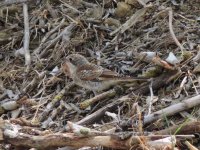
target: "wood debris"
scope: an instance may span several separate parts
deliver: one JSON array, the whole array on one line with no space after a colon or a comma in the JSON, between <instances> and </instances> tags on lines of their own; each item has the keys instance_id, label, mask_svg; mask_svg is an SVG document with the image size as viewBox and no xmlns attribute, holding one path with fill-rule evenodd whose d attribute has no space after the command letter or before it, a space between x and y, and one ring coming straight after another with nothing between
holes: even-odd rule
<instances>
[{"instance_id":1,"label":"wood debris","mask_svg":"<svg viewBox=\"0 0 200 150\"><path fill-rule=\"evenodd\" d=\"M195 0L185 1L172 0L168 1L162 0L157 1L145 0L106 0L102 1L80 0L58 0L37 1L31 0L1 0L0 5L0 134L1 143L0 149L79 149L132 149L158 150L165 149L171 150L200 149L199 141L200 129L199 115L200 99L200 67L199 63L200 57L200 49L199 2ZM107 78L105 82L105 76L127 79L142 79L132 82L118 82L105 90L98 90L97 83L109 83ZM91 63L88 67L83 60L70 60L67 56L72 54L81 54ZM76 82L75 78L87 81L83 83L92 82L94 88L85 88ZM72 71L75 63L79 63L79 72Z\"/></svg>"}]
</instances>

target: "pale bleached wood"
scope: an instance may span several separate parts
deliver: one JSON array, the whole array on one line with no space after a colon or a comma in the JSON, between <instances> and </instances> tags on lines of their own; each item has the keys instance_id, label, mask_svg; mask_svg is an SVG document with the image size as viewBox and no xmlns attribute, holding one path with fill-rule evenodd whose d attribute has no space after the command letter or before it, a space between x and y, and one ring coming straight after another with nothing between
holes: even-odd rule
<instances>
[{"instance_id":1,"label":"pale bleached wood","mask_svg":"<svg viewBox=\"0 0 200 150\"><path fill-rule=\"evenodd\" d=\"M173 115L184 110L189 109L196 106L200 105L200 95L199 95L192 97L188 99L182 101L182 102L175 104L163 109L153 113L144 117L144 124L148 124L152 122L157 120L158 119L165 118L165 117Z\"/></svg>"}]
</instances>

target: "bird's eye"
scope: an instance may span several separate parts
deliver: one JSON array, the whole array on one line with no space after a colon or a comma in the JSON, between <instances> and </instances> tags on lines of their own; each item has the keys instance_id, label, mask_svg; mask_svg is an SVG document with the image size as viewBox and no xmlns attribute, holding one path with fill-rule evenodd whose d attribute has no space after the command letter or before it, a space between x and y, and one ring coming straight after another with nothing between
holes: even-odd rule
<instances>
[{"instance_id":1,"label":"bird's eye","mask_svg":"<svg viewBox=\"0 0 200 150\"><path fill-rule=\"evenodd\" d=\"M74 60L71 58L69 58L69 61L72 62Z\"/></svg>"}]
</instances>

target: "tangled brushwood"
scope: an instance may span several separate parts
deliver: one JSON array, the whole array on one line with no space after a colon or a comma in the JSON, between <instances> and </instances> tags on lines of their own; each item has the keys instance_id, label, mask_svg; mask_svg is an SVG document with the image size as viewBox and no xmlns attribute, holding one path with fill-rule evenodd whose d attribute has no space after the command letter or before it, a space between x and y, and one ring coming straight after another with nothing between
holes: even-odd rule
<instances>
[{"instance_id":1,"label":"tangled brushwood","mask_svg":"<svg viewBox=\"0 0 200 150\"><path fill-rule=\"evenodd\" d=\"M200 149L200 123L199 119L200 113L199 107L200 103L200 22L200 2L196 0L113 0L30 0L1 0L0 5L0 134L0 149L10 150L15 149L58 149L62 150L73 149L95 149L99 150L118 149L175 150L195 150Z\"/></svg>"}]
</instances>

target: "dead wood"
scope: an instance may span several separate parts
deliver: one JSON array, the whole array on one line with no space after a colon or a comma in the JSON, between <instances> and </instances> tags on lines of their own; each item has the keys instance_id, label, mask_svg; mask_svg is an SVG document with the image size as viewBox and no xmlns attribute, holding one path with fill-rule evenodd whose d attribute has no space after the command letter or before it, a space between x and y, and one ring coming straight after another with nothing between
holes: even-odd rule
<instances>
[{"instance_id":1,"label":"dead wood","mask_svg":"<svg viewBox=\"0 0 200 150\"><path fill-rule=\"evenodd\" d=\"M88 99L80 103L80 105L79 105L81 109L85 109L96 102L97 102L106 98L109 98L115 96L117 91L114 89L107 91L96 96L90 99Z\"/></svg>"},{"instance_id":2,"label":"dead wood","mask_svg":"<svg viewBox=\"0 0 200 150\"><path fill-rule=\"evenodd\" d=\"M200 103L200 95L196 95L198 96L195 96L191 98L184 100L181 102L170 106L158 111L144 117L144 124L148 124L158 119L168 117L166 116L170 116L176 113L180 112L184 110L189 109L193 107L198 106Z\"/></svg>"},{"instance_id":3,"label":"dead wood","mask_svg":"<svg viewBox=\"0 0 200 150\"><path fill-rule=\"evenodd\" d=\"M104 115L106 111L111 111L116 109L118 105L119 105L126 101L132 99L128 96L124 96L107 105L102 108L101 108L95 112L89 115L77 122L77 124L83 125L90 124L94 123L95 121L100 120L103 115Z\"/></svg>"},{"instance_id":4,"label":"dead wood","mask_svg":"<svg viewBox=\"0 0 200 150\"><path fill-rule=\"evenodd\" d=\"M34 1L32 0L3 0L5 1L1 3L0 6L1 7L10 5L14 4L18 4L23 3L30 1Z\"/></svg>"},{"instance_id":5,"label":"dead wood","mask_svg":"<svg viewBox=\"0 0 200 150\"><path fill-rule=\"evenodd\" d=\"M32 135L25 133L21 133L26 130L22 128L24 127L21 127L21 129L17 126L8 122L4 122L2 119L0 124L1 132L1 140L2 140L18 147L35 148L40 149L55 148L67 146L78 148L82 147L87 146L95 147L100 145L103 146L113 148L123 149L127 149L128 145L126 144L126 140L122 140L119 138L114 137L110 136L102 136L84 137L80 137L78 136L74 133L58 133L42 135ZM29 128L30 132L33 129L32 134L34 133L34 129Z\"/></svg>"},{"instance_id":6,"label":"dead wood","mask_svg":"<svg viewBox=\"0 0 200 150\"><path fill-rule=\"evenodd\" d=\"M163 130L157 131L154 133L158 135L173 134L181 134L185 135L197 133L200 133L200 122L196 121L198 122L193 121L195 122L191 121L193 122L188 122L186 121L179 125L175 125L167 128Z\"/></svg>"},{"instance_id":7,"label":"dead wood","mask_svg":"<svg viewBox=\"0 0 200 150\"><path fill-rule=\"evenodd\" d=\"M182 1L175 0L167 1L161 0L157 1L147 0L98 0L94 1L86 0L43 0L1 0L0 5L0 115L5 120L2 126L0 136L1 142L0 149L29 149L33 148L44 149L54 149L64 146L70 146L75 149L81 148L85 146L94 147L98 149L117 149L119 144L120 149L176 149L176 145L181 149L198 149L198 143L199 125L198 121L199 115L198 105L200 89L199 45L200 33L199 20L200 22L198 0ZM146 82L123 83L123 92L116 90L117 88L106 90L95 95L89 90L80 84L73 86L71 75L72 68L62 70L61 65L70 54L82 54L90 63L118 73L121 77L139 77L151 79ZM86 69L83 73L95 74L99 74L101 71ZM104 78L99 78L94 80L94 89ZM74 64L80 61L71 59ZM190 122L191 117L194 122ZM72 128L68 130L70 124ZM88 125L83 127L80 125ZM155 130L164 129L159 131Z\"/></svg>"},{"instance_id":8,"label":"dead wood","mask_svg":"<svg viewBox=\"0 0 200 150\"><path fill-rule=\"evenodd\" d=\"M31 59L29 47L30 39L29 22L28 9L28 5L25 3L23 3L23 7L24 21L24 40L23 45L25 60L25 64L26 64L29 69L31 64Z\"/></svg>"},{"instance_id":9,"label":"dead wood","mask_svg":"<svg viewBox=\"0 0 200 150\"><path fill-rule=\"evenodd\" d=\"M39 117L39 120L40 122L45 120L48 116L48 115L53 109L56 103L60 101L63 97L67 90L73 87L75 85L72 83L70 84L65 86L53 99L49 104L48 102L48 104L43 112Z\"/></svg>"},{"instance_id":10,"label":"dead wood","mask_svg":"<svg viewBox=\"0 0 200 150\"><path fill-rule=\"evenodd\" d=\"M120 139L118 140L109 136L100 136L84 138L80 138L75 135L72 133L66 133L60 134L62 133L56 134L51 134L43 136L37 136L25 134L21 133L22 134L15 135L15 138L10 138L9 136L11 135L7 134L5 137L5 141L9 143L18 147L24 147L31 148L33 147L38 149L42 149L55 148L67 146L75 148L80 148L85 146L96 147L100 145L106 147L120 149L125 149L129 148L125 145L125 142Z\"/></svg>"},{"instance_id":11,"label":"dead wood","mask_svg":"<svg viewBox=\"0 0 200 150\"><path fill-rule=\"evenodd\" d=\"M1 120L0 126L1 130L1 139L9 143L18 147L29 148L46 149L51 148L49 149L67 146L75 148L78 148L86 146L95 147L100 145L106 147L110 148L123 149L128 149L131 147L140 148L148 146L153 148L153 147L157 149L158 145L162 147L170 146L171 142L158 142L161 139L170 138L171 140L175 140L175 136L171 139L170 137L166 136L133 136L128 132L129 137L124 137L119 134L109 134L93 131L88 128L83 127L79 126L77 129L77 125L69 123L72 129L74 130L70 133L49 133L45 131L41 132L34 128L20 127L16 125L9 123L9 121L5 121ZM182 136L177 136L177 139L182 138ZM189 137L185 136L184 138L190 138L193 136ZM159 143L155 144L157 142ZM160 145L163 144L163 146Z\"/></svg>"}]
</instances>

